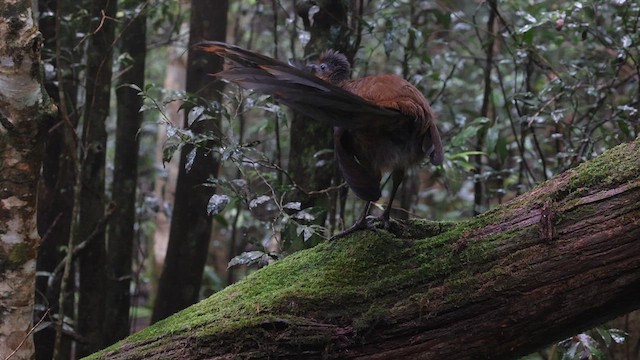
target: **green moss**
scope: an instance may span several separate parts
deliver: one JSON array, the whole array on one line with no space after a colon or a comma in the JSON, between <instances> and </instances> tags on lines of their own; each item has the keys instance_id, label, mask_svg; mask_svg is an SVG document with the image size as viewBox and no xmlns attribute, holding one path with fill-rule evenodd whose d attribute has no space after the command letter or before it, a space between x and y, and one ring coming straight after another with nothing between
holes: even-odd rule
<instances>
[{"instance_id":1,"label":"green moss","mask_svg":"<svg viewBox=\"0 0 640 360\"><path fill-rule=\"evenodd\" d=\"M411 219L402 225L397 225L396 222L392 221L392 225L400 227L400 231L390 230L400 238L416 239L432 237L442 233L450 229L459 223L452 222L436 221L432 221L421 219Z\"/></svg>"},{"instance_id":2,"label":"green moss","mask_svg":"<svg viewBox=\"0 0 640 360\"><path fill-rule=\"evenodd\" d=\"M244 280L161 322L128 338L127 347L145 343L140 352L153 351L154 347L163 345L160 339L172 334L234 344L233 336L249 337L257 343L264 342L271 328L304 325L310 320L352 328L361 339L397 313L407 314L406 310L418 311L421 317L429 317L436 311L446 311L462 304L470 298L493 298L495 292L516 290L523 279L517 277L519 266L531 266L531 256L540 256L539 248L539 229L536 224L499 231L494 225L499 224L515 210L536 209L555 200L562 200L561 208L578 200L567 199L566 195L592 185L604 186L636 179L640 170L640 147L638 141L625 147L614 149L600 160L574 169L558 182L545 184L515 201L483 214L468 222L446 223L412 220L405 224L394 223L391 229L395 236L385 231L374 232L366 231L356 233L342 239L321 244L313 249L298 252L285 259L252 274ZM328 334L315 334L287 340L330 347L331 338ZM595 208L588 204L580 207L580 211L594 212ZM495 231L484 230L480 235L478 230L490 224ZM124 342L113 346L111 350L123 346Z\"/></svg>"},{"instance_id":3,"label":"green moss","mask_svg":"<svg viewBox=\"0 0 640 360\"><path fill-rule=\"evenodd\" d=\"M572 170L572 175L568 181L568 192L582 192L581 190L596 186L604 188L613 183L622 183L637 178L640 168L640 137L631 143L619 145L590 161L582 164L576 168Z\"/></svg>"},{"instance_id":4,"label":"green moss","mask_svg":"<svg viewBox=\"0 0 640 360\"><path fill-rule=\"evenodd\" d=\"M289 316L291 321L295 323L297 314L317 313L319 317L336 319L353 317L348 312L369 299L384 294L394 294L410 281L414 280L419 267L407 265L404 260L415 250L410 241L397 239L384 232L363 232L340 240L322 244L313 249L298 252L281 261L252 274L242 281L229 287L205 300L126 339L128 343L141 342L175 333L188 332L203 335L227 332L256 325L278 313L278 317ZM372 324L378 313L376 309L381 309L385 306L380 304L372 307L363 308L359 323L363 329ZM104 351L116 350L121 345L117 344ZM390 295L388 302L392 302L395 297ZM396 274L390 278L384 274ZM335 306L342 303L351 306Z\"/></svg>"},{"instance_id":5,"label":"green moss","mask_svg":"<svg viewBox=\"0 0 640 360\"><path fill-rule=\"evenodd\" d=\"M389 314L389 310L378 305L374 304L375 305L370 306L368 310L359 317L354 320L353 324L353 328L358 336L364 338L370 334L377 326L384 324L388 314Z\"/></svg>"},{"instance_id":6,"label":"green moss","mask_svg":"<svg viewBox=\"0 0 640 360\"><path fill-rule=\"evenodd\" d=\"M473 223L445 224L450 230L441 234L436 226L437 236L420 239L398 239L385 232L360 232L339 240L321 244L313 249L298 252L285 259L252 274L242 281L227 288L203 301L128 338L126 344L142 343L149 344L142 352L151 351L162 342L153 341L174 333L199 338L216 338L241 331L244 337L248 329L261 329L266 324L285 320L290 324L305 323L298 315L324 322L352 327L360 338L364 338L394 312L406 307L423 309L426 317L437 304L448 303L452 306L462 301L473 288L468 286L470 274L462 273L454 278L448 277L472 263L482 262L495 256L496 241L465 242L464 238L472 237L477 226ZM425 293L408 296L402 295L406 288L420 284L432 283L441 281L443 288L459 291L456 299L441 289L425 289ZM318 344L330 344L331 338L320 335L294 340ZM117 349L125 343L119 343L90 358L100 358L110 351Z\"/></svg>"},{"instance_id":7,"label":"green moss","mask_svg":"<svg viewBox=\"0 0 640 360\"><path fill-rule=\"evenodd\" d=\"M487 213L472 221L455 224L445 223L414 222L419 229L406 231L402 234L436 234L435 236L422 238L397 238L385 231L373 232L359 232L342 239L321 244L313 249L298 252L285 259L252 274L244 280L161 322L128 338L127 343L142 343L171 334L187 334L198 337L214 337L258 327L275 319L285 319L292 324L303 321L298 315L324 322L352 326L358 335L365 336L394 312L407 307L423 309L426 317L437 305L454 306L462 302L478 289L470 284L471 273L466 272L464 268L498 259L497 248L505 237L513 237L513 233L493 235L480 241L476 239L477 229L504 213ZM441 284L436 288L425 289L422 293L404 296L404 290L417 284ZM508 274L508 269L497 266L484 271L487 280ZM328 339L310 338L299 340L320 343ZM122 345L116 344L106 351L116 349Z\"/></svg>"},{"instance_id":8,"label":"green moss","mask_svg":"<svg viewBox=\"0 0 640 360\"><path fill-rule=\"evenodd\" d=\"M20 266L25 263L29 260L33 258L31 255L32 254L32 250L30 245L26 243L19 243L14 246L10 250L7 258L9 267L14 268Z\"/></svg>"}]
</instances>

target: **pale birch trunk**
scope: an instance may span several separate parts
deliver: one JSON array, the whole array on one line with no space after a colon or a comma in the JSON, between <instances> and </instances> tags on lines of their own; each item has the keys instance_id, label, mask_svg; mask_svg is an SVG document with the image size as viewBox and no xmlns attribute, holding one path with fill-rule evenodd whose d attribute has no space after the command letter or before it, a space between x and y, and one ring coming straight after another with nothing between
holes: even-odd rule
<instances>
[{"instance_id":1,"label":"pale birch trunk","mask_svg":"<svg viewBox=\"0 0 640 360\"><path fill-rule=\"evenodd\" d=\"M27 359L34 357L34 347L31 333L36 259L40 238L36 228L36 189L42 158L44 128L47 112L40 84L40 50L42 39L32 18L32 2L28 0L11 0L0 3L0 310L0 358Z\"/></svg>"}]
</instances>

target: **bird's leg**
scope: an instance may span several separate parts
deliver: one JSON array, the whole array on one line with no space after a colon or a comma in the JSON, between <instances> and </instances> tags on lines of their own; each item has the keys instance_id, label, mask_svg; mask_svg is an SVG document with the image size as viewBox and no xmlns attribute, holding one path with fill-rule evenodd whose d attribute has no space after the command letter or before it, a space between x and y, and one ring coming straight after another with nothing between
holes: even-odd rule
<instances>
[{"instance_id":1,"label":"bird's leg","mask_svg":"<svg viewBox=\"0 0 640 360\"><path fill-rule=\"evenodd\" d=\"M399 187L404 178L405 172L404 168L393 170L392 175L392 189L386 209L385 209L381 218L384 228L388 230L390 223L390 214L394 198Z\"/></svg>"},{"instance_id":2,"label":"bird's leg","mask_svg":"<svg viewBox=\"0 0 640 360\"><path fill-rule=\"evenodd\" d=\"M371 202L367 201L365 207L365 208L360 217L352 226L342 232L335 235L329 239L332 240L338 239L357 231L367 229L373 229L377 230L372 225L367 218L371 204Z\"/></svg>"}]
</instances>

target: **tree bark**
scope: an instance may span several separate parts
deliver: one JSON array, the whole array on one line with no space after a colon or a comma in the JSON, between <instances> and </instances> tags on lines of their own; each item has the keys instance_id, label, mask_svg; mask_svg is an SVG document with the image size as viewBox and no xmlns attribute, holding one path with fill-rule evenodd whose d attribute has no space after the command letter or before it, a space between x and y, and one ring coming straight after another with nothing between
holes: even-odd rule
<instances>
[{"instance_id":1,"label":"tree bark","mask_svg":"<svg viewBox=\"0 0 640 360\"><path fill-rule=\"evenodd\" d=\"M141 108L143 100L136 90L126 85L132 84L144 89L146 46L146 7L143 1L130 1L123 4L132 15L132 19L127 19L121 33L121 53L129 55L131 61L123 61L120 69L125 69L119 79L119 85L116 90L117 104L117 123L112 194L112 201L117 208L109 225L106 262L107 282L104 330L106 345L110 345L129 335L130 321L129 315L131 300L132 260L133 256L136 195L138 172L138 154L139 146L138 135L142 120Z\"/></svg>"},{"instance_id":2,"label":"tree bark","mask_svg":"<svg viewBox=\"0 0 640 360\"><path fill-rule=\"evenodd\" d=\"M365 231L297 253L257 272L194 306L95 355L91 359L194 359L265 358L318 359L341 358L394 359L513 359L537 348L640 307L640 138L632 143L621 145L578 167L493 210L462 223L436 223L414 220L404 226L394 226L391 233Z\"/></svg>"},{"instance_id":3,"label":"tree bark","mask_svg":"<svg viewBox=\"0 0 640 360\"><path fill-rule=\"evenodd\" d=\"M36 200L37 186L43 154L44 136L47 124L54 111L48 111L49 101L44 102L41 77L40 49L42 45L42 39L33 20L31 0L20 0L0 4L0 198L0 358L28 359L34 356L34 346L32 336L32 315L34 301L36 258L40 241L37 231L36 218Z\"/></svg>"},{"instance_id":4,"label":"tree bark","mask_svg":"<svg viewBox=\"0 0 640 360\"><path fill-rule=\"evenodd\" d=\"M73 7L81 5L51 0L39 0L39 29L44 38L43 61L48 62L54 66L58 76L44 79L44 86L52 100L60 110L46 138L45 152L38 192L38 204L37 217L39 234L43 237L39 250L36 271L49 276L37 276L36 285L34 317L38 322L41 318L53 325L55 321L54 314L60 314L58 307L61 284L61 273L54 270L64 260L65 254L59 249L68 245L73 207L74 187L77 172L76 163L76 147L77 143L74 132L78 124L77 97L79 82L79 75L73 63L80 63L80 51L72 49L77 43L76 28L64 24L64 20L72 17ZM52 359L55 344L56 326L48 326L33 334L36 348L36 359ZM64 336L59 350L60 358L71 358L71 336ZM64 315L73 318L73 305L67 302ZM70 291L74 288L73 284L67 279L66 289ZM66 56L59 56L64 52Z\"/></svg>"},{"instance_id":5,"label":"tree bark","mask_svg":"<svg viewBox=\"0 0 640 360\"><path fill-rule=\"evenodd\" d=\"M173 205L179 166L179 157L174 157L168 162L164 162L164 149L167 139L167 125L160 121L158 125L155 156L157 167L163 169L155 176L154 191L158 205L158 209L155 220L155 229L153 237L153 250L150 254L153 266L150 268L152 293L157 293L158 282L165 260L169 240L171 206ZM172 43L168 50L168 62L163 87L169 91L185 91L186 81L186 67L187 53L186 44L178 43ZM183 121L184 113L180 109L182 102L177 100L167 104L165 112L169 123L178 128ZM188 33L188 24L184 25L180 25L182 35ZM188 4L180 6L188 8ZM181 0L186 4L190 1Z\"/></svg>"},{"instance_id":6,"label":"tree bark","mask_svg":"<svg viewBox=\"0 0 640 360\"><path fill-rule=\"evenodd\" d=\"M116 0L92 0L90 6L91 24L90 35L87 39L86 99L82 125L82 151L79 188L78 217L72 225L75 247L86 240L86 246L79 259L79 279L77 332L85 340L78 343L78 354L82 356L89 354L105 346L105 338L103 328L105 318L106 272L106 257L104 223L106 218L105 205L105 169L107 136L105 122L110 110L110 100L113 46L114 47L117 4Z\"/></svg>"},{"instance_id":7,"label":"tree bark","mask_svg":"<svg viewBox=\"0 0 640 360\"><path fill-rule=\"evenodd\" d=\"M331 126L314 120L300 114L294 113L290 125L290 133L294 134L290 139L288 170L294 182L303 186L307 191L320 191L331 187L332 181L336 175L337 166L335 166L333 152L328 150L333 150L333 130ZM306 1L297 4L296 11L303 21L305 30L310 32L310 41L305 47L305 57L312 56L318 57L322 51L333 48L347 54L354 53L348 48L347 22L348 6L346 2L336 0ZM328 213L335 213L331 209L333 205L329 194L321 194L309 195L295 190L289 200L300 202L303 209L314 208L311 212L316 218L311 223L324 226ZM304 242L300 236L295 236L297 225L288 223L283 231L285 240L283 247L289 251L313 246L321 240L320 236L315 236ZM318 9L315 14L311 9Z\"/></svg>"},{"instance_id":8,"label":"tree bark","mask_svg":"<svg viewBox=\"0 0 640 360\"><path fill-rule=\"evenodd\" d=\"M197 148L191 144L186 144L181 148L179 173L176 187L175 202L165 263L160 279L151 321L156 322L198 301L200 287L210 240L211 226L211 217L207 213L207 204L215 190L211 187L202 186L209 177L217 177L219 161L210 150L212 144L209 140L204 147ZM228 0L213 1L203 0L192 0L189 43L191 49L193 44L203 40L225 40L226 34ZM222 58L201 53L195 53L189 49L186 88L188 92L215 102L221 99L220 91L224 84L208 75L222 70ZM187 113L185 117L185 127L197 134L205 134L219 131L221 122L219 117L195 121L190 127ZM187 169L188 157L195 150L195 156L189 169ZM199 102L200 106L210 106Z\"/></svg>"}]
</instances>

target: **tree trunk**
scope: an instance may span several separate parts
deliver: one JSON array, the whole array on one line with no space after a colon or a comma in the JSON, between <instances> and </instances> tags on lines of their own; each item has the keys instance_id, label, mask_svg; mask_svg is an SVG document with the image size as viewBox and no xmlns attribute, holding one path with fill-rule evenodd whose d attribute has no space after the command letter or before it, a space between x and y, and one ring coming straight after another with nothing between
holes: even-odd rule
<instances>
[{"instance_id":1,"label":"tree trunk","mask_svg":"<svg viewBox=\"0 0 640 360\"><path fill-rule=\"evenodd\" d=\"M198 301L200 287L208 250L211 227L211 218L207 213L207 204L213 193L213 188L202 186L208 178L217 176L219 161L208 148L213 147L210 142L202 148L195 149L193 144L185 144L181 149L179 173L177 182L174 208L165 265L161 276L151 322L156 322ZM202 0L192 0L189 43L190 47L188 58L186 90L190 93L205 98L209 101L219 101L223 83L208 75L222 70L222 59L211 55L191 52L192 45L203 40L225 40L226 34L227 0L214 1ZM189 128L196 134L205 134L220 130L221 120L217 117L194 122ZM188 156L195 150L195 156L189 171L187 170ZM188 114L185 114L185 127L189 127L188 122Z\"/></svg>"},{"instance_id":2,"label":"tree trunk","mask_svg":"<svg viewBox=\"0 0 640 360\"><path fill-rule=\"evenodd\" d=\"M404 359L513 359L547 344L640 307L640 143L640 138L632 143L619 146L499 207L463 223L437 223L413 221L405 227L395 226L394 234L366 231L298 253L259 271L181 313L137 334L93 357L97 359L258 358L324 359L331 358Z\"/></svg>"},{"instance_id":3,"label":"tree trunk","mask_svg":"<svg viewBox=\"0 0 640 360\"><path fill-rule=\"evenodd\" d=\"M160 121L158 125L155 156L157 167L164 169L155 177L154 188L154 193L157 199L158 209L155 220L155 230L153 240L151 256L153 265L150 270L151 274L152 294L157 293L158 282L165 260L169 240L171 206L173 205L179 165L179 158L174 156L169 162L164 163L164 149L167 139L167 125ZM166 74L163 86L167 91L184 91L186 87L186 44L173 43L169 46L168 53L169 60L167 65ZM180 108L183 102L175 100L167 104L165 109L166 119L172 126L179 127L183 120L184 115ZM180 34L188 34L188 24L180 24ZM188 8L188 1L182 0L181 6Z\"/></svg>"},{"instance_id":4,"label":"tree trunk","mask_svg":"<svg viewBox=\"0 0 640 360\"><path fill-rule=\"evenodd\" d=\"M26 359L33 357L34 346L31 334L35 284L36 257L40 240L37 232L36 217L36 195L44 146L45 125L52 115L46 108L50 104L43 100L43 89L41 85L41 74L40 51L42 39L33 21L31 0L20 0L0 5L0 75L0 309L0 358Z\"/></svg>"},{"instance_id":5,"label":"tree trunk","mask_svg":"<svg viewBox=\"0 0 640 360\"><path fill-rule=\"evenodd\" d=\"M54 314L59 314L58 304L61 273L54 270L63 261L65 254L59 250L68 245L73 207L74 185L77 173L76 162L76 141L74 131L78 124L77 97L79 82L78 70L71 64L81 62L79 50L72 50L77 43L76 28L70 33L68 25L59 25L74 11L71 7L78 6L65 2L60 3L54 0L39 0L39 26L45 41L43 49L43 61L51 63L55 68L59 76L45 80L44 86L52 100L58 105L59 111L46 139L45 152L38 192L38 230L42 239L37 260L37 272L49 275L36 277L36 287L34 316L36 321L42 320L54 324ZM55 326L47 326L34 334L37 359L52 359L56 334ZM71 337L65 337L59 351L61 358L70 358L71 350ZM71 319L73 315L73 305L67 305L64 314ZM67 289L73 293L73 284L67 280ZM66 56L58 56L64 52Z\"/></svg>"},{"instance_id":6,"label":"tree trunk","mask_svg":"<svg viewBox=\"0 0 640 360\"><path fill-rule=\"evenodd\" d=\"M142 120L142 97L138 95L138 91L126 85L132 84L144 89L146 46L146 5L141 1L125 3L133 17L127 20L121 34L121 53L129 55L131 61L123 61L120 69L126 69L119 78L119 85L116 90L117 102L117 124L112 193L112 201L117 208L109 225L107 252L107 283L104 331L106 344L109 345L129 335L130 321L129 315L131 300L132 260L133 256L135 213L138 166L138 134Z\"/></svg>"},{"instance_id":7,"label":"tree trunk","mask_svg":"<svg viewBox=\"0 0 640 360\"><path fill-rule=\"evenodd\" d=\"M105 170L107 134L105 124L110 108L110 99L113 45L115 37L116 0L92 0L90 10L91 22L87 48L86 97L82 128L82 153L80 174L79 205L77 223L72 226L76 243L87 242L85 247L79 258L79 286L77 332L83 339L78 345L78 354L82 356L92 353L105 345L105 337L103 331L105 308L106 282L106 257L104 228L105 214Z\"/></svg>"},{"instance_id":8,"label":"tree trunk","mask_svg":"<svg viewBox=\"0 0 640 360\"><path fill-rule=\"evenodd\" d=\"M333 151L326 152L333 149L333 131L332 127L294 112L290 127L290 143L288 169L293 181L309 191L316 191L329 188L336 173ZM346 44L348 6L345 2L334 0L324 0L322 1L304 1L298 4L296 11L303 21L305 29L311 33L309 42L305 47L305 57L313 55L317 56L323 51L331 48L339 50L345 53L350 53ZM290 200L301 202L303 208L317 208L312 213L316 218L313 223L323 226L332 203L328 194L307 195L296 190ZM319 239L315 237L304 245L300 237L296 235L296 225L288 224L285 228L285 237L291 244L285 244L285 249L297 249L315 245ZM319 10L314 13L310 10L316 6ZM313 16L313 23L308 19Z\"/></svg>"}]
</instances>

